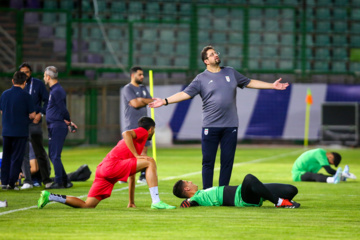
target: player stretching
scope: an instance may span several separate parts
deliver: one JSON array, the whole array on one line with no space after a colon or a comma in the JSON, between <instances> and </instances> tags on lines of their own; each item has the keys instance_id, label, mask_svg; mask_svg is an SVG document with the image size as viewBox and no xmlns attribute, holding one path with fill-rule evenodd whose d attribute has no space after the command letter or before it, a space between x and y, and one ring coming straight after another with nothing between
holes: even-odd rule
<instances>
[{"instance_id":1,"label":"player stretching","mask_svg":"<svg viewBox=\"0 0 360 240\"><path fill-rule=\"evenodd\" d=\"M181 203L181 207L184 208L196 206L225 206L248 207L261 207L264 200L268 200L274 203L275 207L288 208L299 208L301 204L291 201L298 192L298 189L293 185L274 183L264 184L251 174L247 174L244 179L241 185L237 186L226 186L214 187L204 190L198 190L198 186L189 181L180 180L174 185L173 192L174 195L180 198L188 198Z\"/></svg>"},{"instance_id":2,"label":"player stretching","mask_svg":"<svg viewBox=\"0 0 360 240\"><path fill-rule=\"evenodd\" d=\"M129 177L129 201L128 208L135 207L134 197L135 189L135 173L145 169L146 173L146 179L150 192L152 200L151 208L156 209L172 209L177 208L160 201L158 189L158 182L156 164L153 158L146 156L140 155L147 140L151 139L155 131L155 123L150 117L141 117L138 122L138 128L123 132L123 139L112 149L98 166L95 175L95 179L89 192L86 201L70 196L54 194L47 191L42 191L38 204L38 208L42 209L48 202L53 201L65 204L75 208L95 208L101 200L108 198L111 194L115 183L119 181L126 181Z\"/></svg>"}]
</instances>

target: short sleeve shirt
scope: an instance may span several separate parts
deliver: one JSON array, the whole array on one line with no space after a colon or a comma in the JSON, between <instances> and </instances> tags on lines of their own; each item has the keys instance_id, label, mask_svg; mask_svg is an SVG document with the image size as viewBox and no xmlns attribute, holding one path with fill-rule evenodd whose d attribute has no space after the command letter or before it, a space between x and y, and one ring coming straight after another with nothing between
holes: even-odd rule
<instances>
[{"instance_id":1,"label":"short sleeve shirt","mask_svg":"<svg viewBox=\"0 0 360 240\"><path fill-rule=\"evenodd\" d=\"M197 75L195 79L184 89L184 92L193 97L199 94L202 99L203 105L202 104L203 114L203 127L238 127L238 119L236 103L236 99L237 87L243 88L249 84L250 79L244 76L232 68L230 67L222 67L220 71L216 73L213 73L207 70Z\"/></svg>"},{"instance_id":2,"label":"short sleeve shirt","mask_svg":"<svg viewBox=\"0 0 360 240\"><path fill-rule=\"evenodd\" d=\"M220 186L222 187L214 187L203 190L200 190L195 193L193 197L190 198L191 201L195 201L201 206L221 206L223 203L223 196L224 186Z\"/></svg>"},{"instance_id":3,"label":"short sleeve shirt","mask_svg":"<svg viewBox=\"0 0 360 240\"><path fill-rule=\"evenodd\" d=\"M131 106L129 104L130 101L137 98L151 98L150 94L147 89L144 85L139 85L139 87L137 87L129 83L123 89L123 100L125 104L125 129L127 130L134 129L138 127L138 121L141 117L146 116L147 116L147 109L146 107L138 108L138 109Z\"/></svg>"},{"instance_id":4,"label":"short sleeve shirt","mask_svg":"<svg viewBox=\"0 0 360 240\"><path fill-rule=\"evenodd\" d=\"M118 143L106 156L103 161L115 161L127 159L136 157L131 153L131 152L127 146L124 140L125 139L121 139ZM144 147L148 137L148 131L145 129L141 127L138 128L133 130L136 134L136 138L133 141L135 148L138 154L142 154L141 153Z\"/></svg>"},{"instance_id":5,"label":"short sleeve shirt","mask_svg":"<svg viewBox=\"0 0 360 240\"><path fill-rule=\"evenodd\" d=\"M302 175L307 172L316 173L324 166L328 166L330 165L327 158L325 149L318 148L316 149L310 150L305 152L298 157L293 166L292 171L292 177L294 181L301 181L301 175Z\"/></svg>"}]
</instances>

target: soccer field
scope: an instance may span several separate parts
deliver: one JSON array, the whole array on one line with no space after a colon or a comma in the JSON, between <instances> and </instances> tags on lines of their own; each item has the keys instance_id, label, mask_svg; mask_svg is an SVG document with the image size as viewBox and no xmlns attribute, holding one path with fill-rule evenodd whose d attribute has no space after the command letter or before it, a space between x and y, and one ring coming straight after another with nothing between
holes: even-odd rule
<instances>
[{"instance_id":1,"label":"soccer field","mask_svg":"<svg viewBox=\"0 0 360 240\"><path fill-rule=\"evenodd\" d=\"M295 148L276 147L270 148L250 146L238 146L230 185L239 185L247 173L252 173L263 182L291 183L298 187L300 193L293 199L302 205L297 209L277 209L269 201L259 208L214 207L198 207L186 209L164 210L156 210L150 209L151 200L147 185L136 186L135 199L136 209L127 209L128 197L127 184L116 184L111 197L103 201L94 209L74 209L58 203L51 203L41 210L36 209L37 200L42 189L36 188L24 191L0 191L0 200L8 200L9 207L0 209L0 239L140 239L334 239L360 239L360 201L359 180L351 180L338 184L291 182L291 170L293 162L303 152L302 148ZM157 155L160 198L167 203L178 206L183 201L172 195L172 186L179 179L191 180L201 187L201 147L157 148ZM107 147L71 148L63 150L62 158L67 172L75 171L81 164L88 164L93 173L88 182L74 182L74 188L54 190L54 193L79 196L85 199L95 174L96 167L111 148ZM339 166L343 167L348 163L351 172L360 177L360 149L334 149L344 157ZM214 181L214 185L218 185L219 158L217 158Z\"/></svg>"}]
</instances>

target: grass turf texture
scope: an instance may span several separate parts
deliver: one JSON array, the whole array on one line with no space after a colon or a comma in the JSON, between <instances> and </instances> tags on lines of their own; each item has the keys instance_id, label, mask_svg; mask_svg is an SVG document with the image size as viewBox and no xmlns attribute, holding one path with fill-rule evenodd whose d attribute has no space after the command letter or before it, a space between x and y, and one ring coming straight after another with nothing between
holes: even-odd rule
<instances>
[{"instance_id":1,"label":"grass turf texture","mask_svg":"<svg viewBox=\"0 0 360 240\"><path fill-rule=\"evenodd\" d=\"M35 208L42 188L19 191L0 191L0 200L8 200L8 208L0 208L0 239L168 239L281 239L360 239L359 180L352 180L338 184L291 182L291 168L294 161L303 150L299 148L258 148L249 146L237 148L231 185L239 185L247 173L252 173L264 182L276 182L293 184L298 187L299 193L294 200L302 204L299 209L277 209L267 200L261 208L210 207L197 207L183 210L178 207L182 200L172 195L172 186L179 179L191 180L201 186L201 148L182 148L158 149L158 170L160 199L179 208L172 210L150 210L151 200L147 186L136 187L135 197L136 209L127 209L128 195L127 184L116 184L111 197L101 202L96 209L74 209L59 203L48 204L42 211ZM81 196L85 199L94 177L96 167L110 149L105 147L99 148L80 148L64 149L62 157L67 172L75 171L82 164L88 164L93 173L90 180L86 182L75 182L73 188L53 190L54 193ZM340 167L349 164L351 172L360 177L360 149L338 149L343 157ZM216 160L214 185L217 185L218 179L219 158ZM27 210L16 211L23 208Z\"/></svg>"}]
</instances>

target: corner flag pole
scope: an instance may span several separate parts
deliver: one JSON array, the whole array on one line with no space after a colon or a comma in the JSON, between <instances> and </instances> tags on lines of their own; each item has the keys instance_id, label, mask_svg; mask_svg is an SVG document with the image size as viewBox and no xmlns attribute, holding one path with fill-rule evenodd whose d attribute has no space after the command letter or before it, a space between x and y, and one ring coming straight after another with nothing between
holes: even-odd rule
<instances>
[{"instance_id":1,"label":"corner flag pole","mask_svg":"<svg viewBox=\"0 0 360 240\"><path fill-rule=\"evenodd\" d=\"M150 94L152 98L154 96L153 87L153 71L151 70L149 70L149 80ZM155 163L157 159L156 156L156 139L155 132L152 139L152 146L153 158L155 161ZM151 117L155 122L154 108L151 108Z\"/></svg>"},{"instance_id":2,"label":"corner flag pole","mask_svg":"<svg viewBox=\"0 0 360 240\"><path fill-rule=\"evenodd\" d=\"M309 127L310 117L310 108L313 103L313 100L310 88L308 88L307 91L306 100L305 98L306 106L305 124L304 137L304 148L307 148L308 146Z\"/></svg>"}]
</instances>

